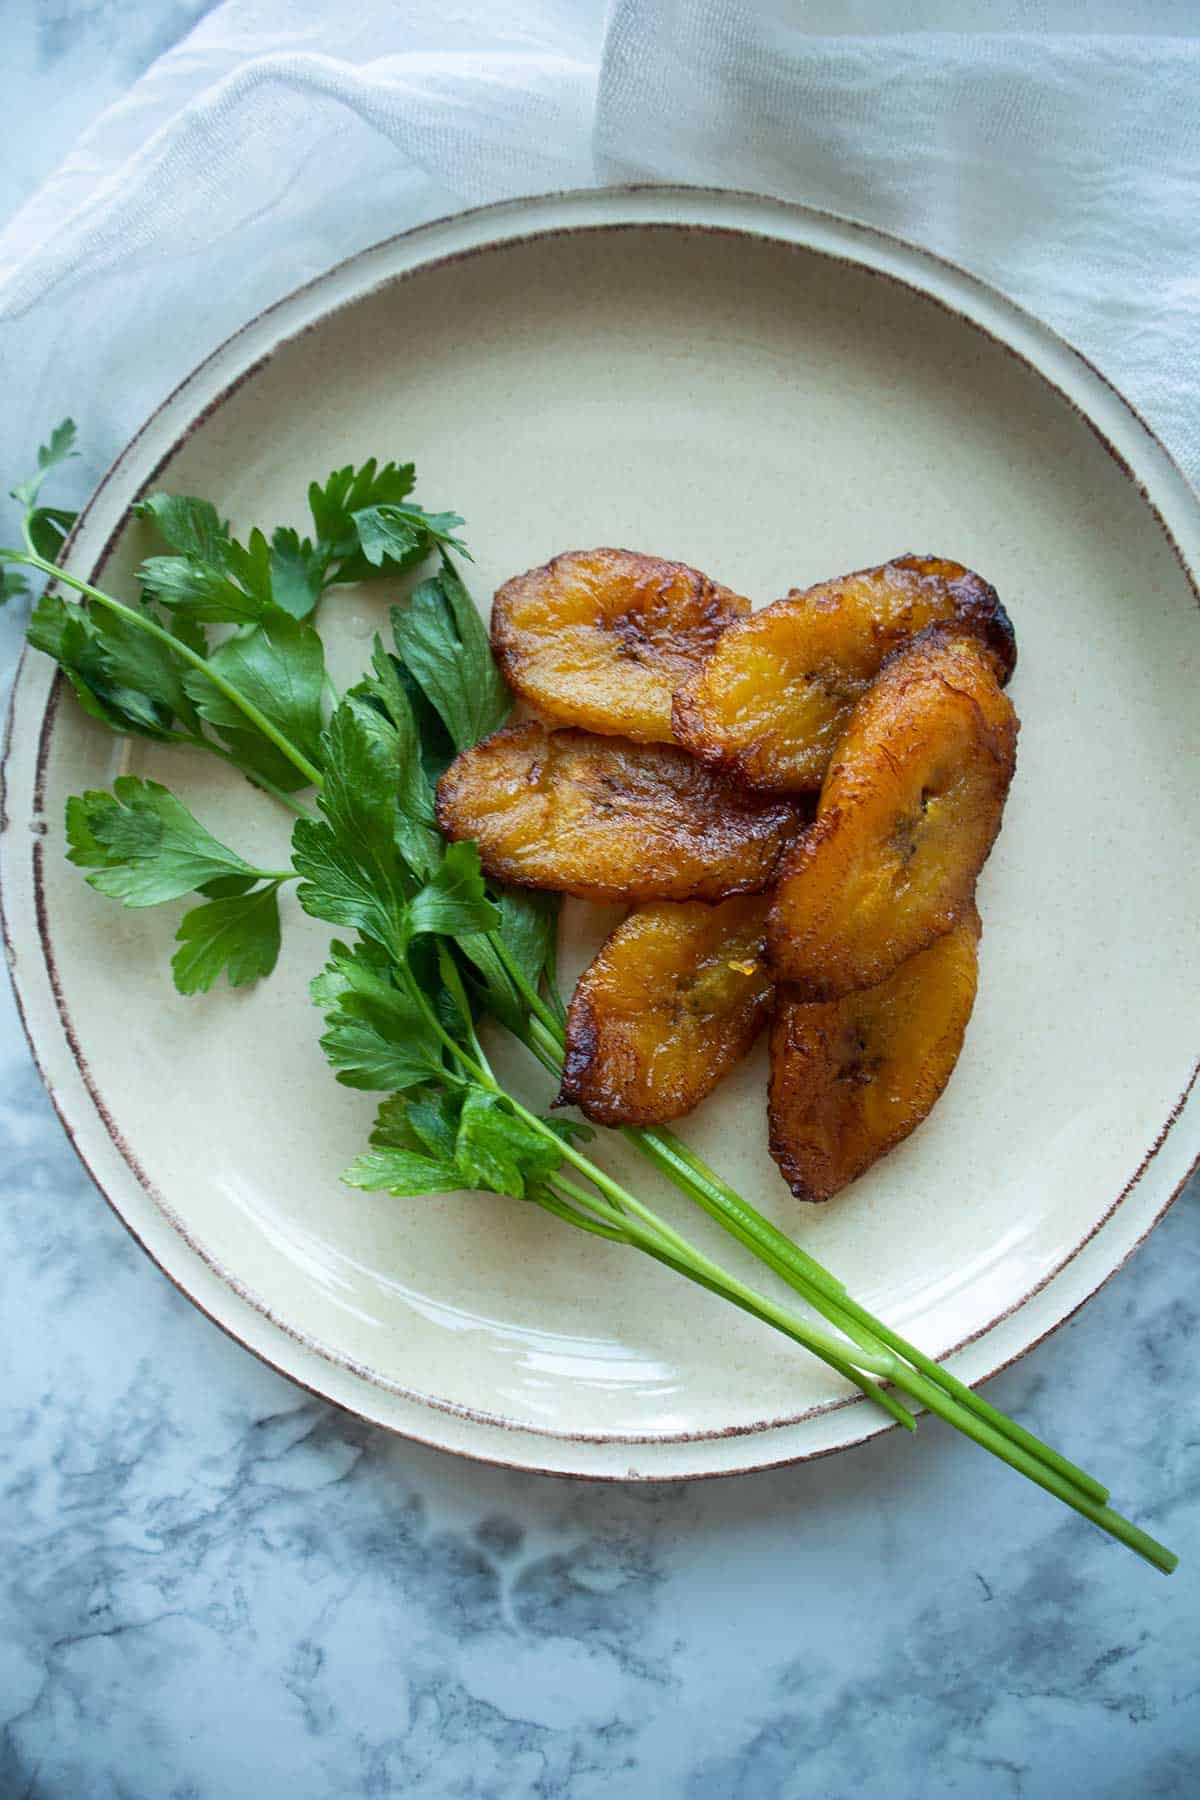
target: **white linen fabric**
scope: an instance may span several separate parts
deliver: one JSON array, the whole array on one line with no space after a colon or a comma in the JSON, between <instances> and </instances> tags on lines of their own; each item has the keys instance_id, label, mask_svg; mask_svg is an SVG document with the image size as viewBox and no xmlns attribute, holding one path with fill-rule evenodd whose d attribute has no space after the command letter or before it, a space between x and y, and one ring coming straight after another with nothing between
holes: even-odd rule
<instances>
[{"instance_id":1,"label":"white linen fabric","mask_svg":"<svg viewBox=\"0 0 1200 1800\"><path fill-rule=\"evenodd\" d=\"M169 389L246 317L335 261L393 232L465 205L553 188L636 178L751 188L849 213L929 245L1006 289L1076 341L1143 409L1194 478L1200 473L1200 42L1193 0L1133 6L1113 0L1001 0L985 9L939 0L895 8L879 0L619 0L609 11L590 0L410 0L334 7L326 0L226 0L87 130L65 163L0 234L0 473L19 475L51 421L72 412L85 430L80 491Z\"/></svg>"}]
</instances>

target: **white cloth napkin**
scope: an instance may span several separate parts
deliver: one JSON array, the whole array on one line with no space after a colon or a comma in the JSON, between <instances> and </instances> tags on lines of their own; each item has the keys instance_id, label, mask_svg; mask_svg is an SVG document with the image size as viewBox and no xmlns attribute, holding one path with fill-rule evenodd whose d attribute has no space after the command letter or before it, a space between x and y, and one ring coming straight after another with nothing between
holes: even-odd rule
<instances>
[{"instance_id":1,"label":"white cloth napkin","mask_svg":"<svg viewBox=\"0 0 1200 1800\"><path fill-rule=\"evenodd\" d=\"M414 0L335 7L327 0L226 0L87 131L60 169L0 234L0 474L22 473L41 432L66 412L81 420L88 455L76 472L80 490L176 381L247 316L331 263L379 238L462 205L549 188L631 178L739 185L848 212L929 244L1008 290L1074 339L1131 395L1194 476L1200 471L1200 46L1194 0L1158 0L1135 9L1114 0L1001 0L985 9L938 0L903 7L904 32L889 29L897 9L875 0L618 0L610 15L593 0ZM964 28L986 16L986 35Z\"/></svg>"}]
</instances>

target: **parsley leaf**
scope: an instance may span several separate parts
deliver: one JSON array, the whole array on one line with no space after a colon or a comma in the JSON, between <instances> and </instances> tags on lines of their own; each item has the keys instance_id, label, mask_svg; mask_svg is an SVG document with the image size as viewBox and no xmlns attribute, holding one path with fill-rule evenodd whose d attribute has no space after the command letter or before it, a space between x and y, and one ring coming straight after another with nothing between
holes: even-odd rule
<instances>
[{"instance_id":1,"label":"parsley leaf","mask_svg":"<svg viewBox=\"0 0 1200 1800\"><path fill-rule=\"evenodd\" d=\"M0 607L10 599L27 594L29 590L29 585L26 579L16 568L0 568Z\"/></svg>"},{"instance_id":2,"label":"parsley leaf","mask_svg":"<svg viewBox=\"0 0 1200 1800\"><path fill-rule=\"evenodd\" d=\"M253 530L245 546L237 542L210 502L187 496L154 493L136 507L138 514L152 522L176 554L148 558L139 571L144 584L165 606L198 620L242 624L260 622L276 608L301 621L310 617L326 587L392 575L421 561L437 543L448 543L469 554L453 532L463 522L455 513L430 513L407 499L415 480L414 465L378 464L371 458L358 469L348 464L308 490L316 538L303 537L294 527L276 527L269 542L261 531Z\"/></svg>"},{"instance_id":3,"label":"parsley leaf","mask_svg":"<svg viewBox=\"0 0 1200 1800\"><path fill-rule=\"evenodd\" d=\"M48 561L55 562L78 516L76 512L59 508L41 507L32 510L28 516L29 536L37 553Z\"/></svg>"},{"instance_id":4,"label":"parsley leaf","mask_svg":"<svg viewBox=\"0 0 1200 1800\"><path fill-rule=\"evenodd\" d=\"M117 732L129 731L161 737L162 729L156 714L131 705L128 710L122 706L122 695L114 693L97 648L97 632L81 608L68 606L60 597L43 592L27 625L26 638L30 646L52 657L70 683L85 713Z\"/></svg>"},{"instance_id":5,"label":"parsley leaf","mask_svg":"<svg viewBox=\"0 0 1200 1800\"><path fill-rule=\"evenodd\" d=\"M454 1154L463 1095L461 1090L428 1085L389 1095L380 1107L370 1140L373 1150L360 1155L342 1177L350 1185L370 1191L386 1190L410 1197L441 1191L457 1191L465 1185Z\"/></svg>"},{"instance_id":6,"label":"parsley leaf","mask_svg":"<svg viewBox=\"0 0 1200 1800\"><path fill-rule=\"evenodd\" d=\"M132 646L137 628L97 609L95 613L65 602L57 595L43 592L28 623L26 637L31 646L53 657L69 680L85 712L115 731L162 739L171 737L177 708L186 731L196 718L190 700L181 690L181 678L166 647L156 645L142 657Z\"/></svg>"},{"instance_id":7,"label":"parsley leaf","mask_svg":"<svg viewBox=\"0 0 1200 1800\"><path fill-rule=\"evenodd\" d=\"M468 1190L496 1192L518 1198L530 1198L558 1166L562 1155L554 1140L544 1136L510 1111L503 1097L471 1084L455 1089L420 1087L409 1093L391 1095L381 1106L371 1138L372 1150L358 1157L341 1178L350 1186L411 1197L438 1191Z\"/></svg>"},{"instance_id":8,"label":"parsley leaf","mask_svg":"<svg viewBox=\"0 0 1200 1800\"><path fill-rule=\"evenodd\" d=\"M446 1160L453 1160L463 1093L461 1089L438 1088L431 1085L403 1094L391 1095L381 1104L369 1142L378 1147L417 1148Z\"/></svg>"},{"instance_id":9,"label":"parsley leaf","mask_svg":"<svg viewBox=\"0 0 1200 1800\"><path fill-rule=\"evenodd\" d=\"M487 631L453 565L444 556L441 573L417 586L407 607L391 611L397 654L441 718L457 750L466 749L505 722L513 702L491 654Z\"/></svg>"},{"instance_id":10,"label":"parsley leaf","mask_svg":"<svg viewBox=\"0 0 1200 1800\"><path fill-rule=\"evenodd\" d=\"M150 520L172 549L185 557L195 557L206 563L217 563L230 537L228 525L222 522L213 503L200 498L156 492L134 506L135 515Z\"/></svg>"},{"instance_id":11,"label":"parsley leaf","mask_svg":"<svg viewBox=\"0 0 1200 1800\"><path fill-rule=\"evenodd\" d=\"M356 929L393 950L399 942L404 903L414 884L397 848L400 741L393 725L359 695L347 696L335 712L324 735L321 750L327 773L319 802L324 818L298 821L293 834L293 861L303 878L298 897L305 911L328 922Z\"/></svg>"},{"instance_id":12,"label":"parsley leaf","mask_svg":"<svg viewBox=\"0 0 1200 1800\"><path fill-rule=\"evenodd\" d=\"M390 956L372 941L361 942L352 950L336 940L331 946L329 963L311 984L312 998L326 1015L327 1029L320 1044L343 1085L375 1091L403 1090L445 1076L440 1044L414 999L395 984Z\"/></svg>"},{"instance_id":13,"label":"parsley leaf","mask_svg":"<svg viewBox=\"0 0 1200 1800\"><path fill-rule=\"evenodd\" d=\"M372 457L358 469L349 465L332 473L323 485L312 483L308 494L316 536L314 545L302 539L288 549L321 571L322 587L392 576L422 561L439 542L449 544L470 556L464 544L454 534L463 521L455 512L431 513L407 499L415 483L414 465L388 463L381 466Z\"/></svg>"},{"instance_id":14,"label":"parsley leaf","mask_svg":"<svg viewBox=\"0 0 1200 1800\"><path fill-rule=\"evenodd\" d=\"M185 666L168 647L120 616L99 612L87 615L94 629L98 658L108 678L123 698L124 708L142 718L147 726L155 725L166 731L175 721L187 734L198 735L203 731L200 715L184 684ZM141 608L148 618L154 616L148 607ZM202 640L198 648L205 655L207 646Z\"/></svg>"},{"instance_id":15,"label":"parsley leaf","mask_svg":"<svg viewBox=\"0 0 1200 1800\"><path fill-rule=\"evenodd\" d=\"M127 774L114 782L113 791L95 790L68 799L66 815L69 860L93 872L86 877L91 886L131 907L152 906L181 897L215 880L236 877L255 881L269 872L258 870L206 831L183 804L160 783Z\"/></svg>"},{"instance_id":16,"label":"parsley leaf","mask_svg":"<svg viewBox=\"0 0 1200 1800\"><path fill-rule=\"evenodd\" d=\"M272 535L269 566L271 586L275 604L298 619L305 619L312 613L323 592L325 569L324 559L308 538L301 539L297 531L289 527L279 527Z\"/></svg>"},{"instance_id":17,"label":"parsley leaf","mask_svg":"<svg viewBox=\"0 0 1200 1800\"><path fill-rule=\"evenodd\" d=\"M209 665L239 689L308 760L320 765L322 729L321 701L325 675L323 644L314 628L275 608L260 623L229 638L208 656ZM183 678L185 690L201 716L212 725L244 768L260 774L289 793L304 785L304 777L273 743L199 671L189 670Z\"/></svg>"},{"instance_id":18,"label":"parsley leaf","mask_svg":"<svg viewBox=\"0 0 1200 1800\"><path fill-rule=\"evenodd\" d=\"M470 560L470 554L464 542L453 533L465 522L457 513L431 514L413 502L408 505L374 505L353 513L352 518L362 552L370 564L377 568L388 562L400 568L406 567L423 558L435 543L451 546Z\"/></svg>"},{"instance_id":19,"label":"parsley leaf","mask_svg":"<svg viewBox=\"0 0 1200 1800\"><path fill-rule=\"evenodd\" d=\"M324 484L311 483L308 496L317 540L317 553L321 556L324 569L332 568L332 573L323 576L325 585L366 580L383 573L395 574L395 564L374 567L362 553L353 513L379 505L398 505L406 499L415 484L415 465L390 463L380 466L373 457L357 469L350 464L331 473Z\"/></svg>"},{"instance_id":20,"label":"parsley leaf","mask_svg":"<svg viewBox=\"0 0 1200 1800\"><path fill-rule=\"evenodd\" d=\"M475 1087L468 1092L462 1108L456 1144L456 1159L466 1187L488 1190L521 1198L554 1173L562 1159L558 1144L538 1133L506 1109L500 1097Z\"/></svg>"},{"instance_id":21,"label":"parsley leaf","mask_svg":"<svg viewBox=\"0 0 1200 1800\"><path fill-rule=\"evenodd\" d=\"M280 610L299 620L308 617L320 596L324 570L310 543L288 527L276 529L270 546L262 530L253 529L245 546L234 538L210 501L158 492L136 506L137 514L151 521L177 555L148 557L139 570L144 586L169 608L196 621L253 624Z\"/></svg>"},{"instance_id":22,"label":"parsley leaf","mask_svg":"<svg viewBox=\"0 0 1200 1800\"><path fill-rule=\"evenodd\" d=\"M406 910L406 925L409 936L432 932L454 938L461 933L488 932L500 924L499 910L487 896L477 848L473 842L456 842L447 846L441 863L427 882L411 899Z\"/></svg>"},{"instance_id":23,"label":"parsley leaf","mask_svg":"<svg viewBox=\"0 0 1200 1800\"><path fill-rule=\"evenodd\" d=\"M36 506L37 497L47 476L64 462L78 454L74 448L76 433L74 422L67 418L55 428L48 443L39 447L36 473L10 490L11 495L21 506L25 514L25 529L35 552L49 562L55 562L78 514L61 508Z\"/></svg>"},{"instance_id":24,"label":"parsley leaf","mask_svg":"<svg viewBox=\"0 0 1200 1800\"><path fill-rule=\"evenodd\" d=\"M171 963L176 988L184 995L208 991L223 971L233 987L246 985L273 972L279 953L281 940L277 882L270 882L247 893L214 899L185 913L177 933L178 948Z\"/></svg>"},{"instance_id":25,"label":"parsley leaf","mask_svg":"<svg viewBox=\"0 0 1200 1800\"><path fill-rule=\"evenodd\" d=\"M492 896L499 910L499 923L496 932L531 986L536 989L543 972L548 978L552 1006L555 998L555 966L559 897L554 894L504 888ZM529 1007L516 987L490 934L461 934L457 947L470 961L487 1010L519 1034L523 1030Z\"/></svg>"},{"instance_id":26,"label":"parsley leaf","mask_svg":"<svg viewBox=\"0 0 1200 1800\"><path fill-rule=\"evenodd\" d=\"M341 1179L346 1186L367 1191L385 1191L400 1197L419 1197L434 1193L461 1190L465 1184L454 1161L432 1158L411 1150L393 1147L363 1152L342 1172Z\"/></svg>"},{"instance_id":27,"label":"parsley leaf","mask_svg":"<svg viewBox=\"0 0 1200 1800\"><path fill-rule=\"evenodd\" d=\"M139 568L139 577L146 591L166 607L198 621L252 624L261 620L271 601L265 602L260 594L244 589L221 565L186 556L158 556L147 559Z\"/></svg>"},{"instance_id":28,"label":"parsley leaf","mask_svg":"<svg viewBox=\"0 0 1200 1800\"><path fill-rule=\"evenodd\" d=\"M382 945L396 942L398 911L377 893L371 870L349 842L340 836L324 820L298 820L292 839L292 860L302 879L297 895L303 911L326 922L357 930Z\"/></svg>"},{"instance_id":29,"label":"parsley leaf","mask_svg":"<svg viewBox=\"0 0 1200 1800\"><path fill-rule=\"evenodd\" d=\"M196 553L148 558L140 567L139 576L146 589L164 605L197 621L251 624L266 620L283 609L276 607L272 586L271 552L264 534L255 528L245 546L228 536L214 539L208 556ZM190 529L200 532L210 528L210 522L191 520Z\"/></svg>"},{"instance_id":30,"label":"parsley leaf","mask_svg":"<svg viewBox=\"0 0 1200 1800\"><path fill-rule=\"evenodd\" d=\"M377 637L373 649L372 672L346 698L366 701L389 721L395 732L395 796L399 811L396 826L397 845L410 869L418 876L430 875L441 858L442 838L436 824L433 787L422 764L420 733L411 698L399 664L386 651Z\"/></svg>"},{"instance_id":31,"label":"parsley leaf","mask_svg":"<svg viewBox=\"0 0 1200 1800\"><path fill-rule=\"evenodd\" d=\"M490 935L471 933L460 938L456 948L470 961L470 990L477 996L482 1007L516 1034L524 1029L528 1008L509 975Z\"/></svg>"},{"instance_id":32,"label":"parsley leaf","mask_svg":"<svg viewBox=\"0 0 1200 1800\"><path fill-rule=\"evenodd\" d=\"M390 660L396 668L401 685L409 701L419 734L421 765L431 793L457 753L455 745L440 716L410 672L394 655Z\"/></svg>"},{"instance_id":33,"label":"parsley leaf","mask_svg":"<svg viewBox=\"0 0 1200 1800\"><path fill-rule=\"evenodd\" d=\"M318 538L333 546L335 554L348 552L356 536L352 521L354 511L377 504L398 504L406 499L415 485L415 464L378 464L374 457L358 468L348 465L331 473L323 486L313 482L309 489L309 504Z\"/></svg>"},{"instance_id":34,"label":"parsley leaf","mask_svg":"<svg viewBox=\"0 0 1200 1800\"><path fill-rule=\"evenodd\" d=\"M74 447L77 433L75 423L69 417L53 429L48 444L39 447L37 455L37 470L30 478L11 489L10 494L27 512L33 509L42 484L53 469L78 454Z\"/></svg>"},{"instance_id":35,"label":"parsley leaf","mask_svg":"<svg viewBox=\"0 0 1200 1800\"><path fill-rule=\"evenodd\" d=\"M501 918L499 930L502 939L531 985L553 964L561 897L550 893L505 888L498 897Z\"/></svg>"}]
</instances>

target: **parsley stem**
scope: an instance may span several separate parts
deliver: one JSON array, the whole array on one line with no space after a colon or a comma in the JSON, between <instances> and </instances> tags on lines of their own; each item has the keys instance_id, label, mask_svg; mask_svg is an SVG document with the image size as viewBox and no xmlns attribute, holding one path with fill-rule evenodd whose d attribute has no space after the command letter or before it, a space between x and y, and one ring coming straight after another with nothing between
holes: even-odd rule
<instances>
[{"instance_id":1,"label":"parsley stem","mask_svg":"<svg viewBox=\"0 0 1200 1800\"><path fill-rule=\"evenodd\" d=\"M953 1402L1070 1484L1091 1504L1103 1506L1110 1496L1107 1488L998 1409L848 1296L842 1284L760 1214L667 1128L625 1128L623 1135L731 1235L776 1272L834 1325L868 1349L889 1350L903 1359ZM562 1034L534 1025L530 1035L531 1047L551 1072L561 1074Z\"/></svg>"},{"instance_id":2,"label":"parsley stem","mask_svg":"<svg viewBox=\"0 0 1200 1800\"><path fill-rule=\"evenodd\" d=\"M406 953L393 945L392 952L397 971L401 976L407 993L429 1027L442 1045L479 1085L493 1093L502 1095L503 1091L486 1062L476 1061L444 1027L411 970Z\"/></svg>"},{"instance_id":3,"label":"parsley stem","mask_svg":"<svg viewBox=\"0 0 1200 1800\"><path fill-rule=\"evenodd\" d=\"M792 1331L789 1316L724 1273L667 1226L661 1230L665 1248L681 1271L795 1339L853 1380L855 1369L886 1374L901 1390L1039 1486L1106 1531L1165 1574L1174 1571L1179 1557L1106 1504L1107 1498L1082 1489L1068 1463L1065 1471L1054 1465L1065 1461L1032 1438L1033 1449L1014 1439L1014 1432L1027 1437L1015 1423L992 1409L996 1423L946 1391L940 1381L891 1357L881 1367L879 1359L847 1345L842 1353L822 1334ZM658 1235L663 1224L629 1195L634 1207ZM532 1124L535 1117L519 1106L517 1110ZM638 1227L630 1220L627 1227L634 1236ZM946 1373L933 1365L936 1376L943 1379ZM968 1388L965 1392L972 1403L977 1399ZM1085 1476L1090 1488L1098 1486ZM824 1343L813 1343L814 1335Z\"/></svg>"},{"instance_id":4,"label":"parsley stem","mask_svg":"<svg viewBox=\"0 0 1200 1800\"><path fill-rule=\"evenodd\" d=\"M431 1030L460 1065L484 1088L503 1097L512 1112L541 1137L551 1141L560 1153L615 1209L623 1225L632 1232L647 1226L660 1245L701 1276L721 1284L730 1297L737 1296L757 1310L757 1314L823 1357L846 1361L851 1348L790 1315L728 1274L580 1151L560 1137L549 1124L500 1087L487 1065L478 1061L445 1029L411 972L405 955L396 959L410 995ZM852 1362L864 1371L886 1377L893 1374L896 1360L888 1353L881 1354L855 1349Z\"/></svg>"},{"instance_id":5,"label":"parsley stem","mask_svg":"<svg viewBox=\"0 0 1200 1800\"><path fill-rule=\"evenodd\" d=\"M856 1336L855 1326L869 1334L874 1343L899 1355L948 1396L1077 1487L1091 1501L1102 1506L1109 1498L1109 1489L995 1407L851 1298L844 1288L702 1162L666 1128L651 1128L624 1134L669 1175L668 1160L678 1156L691 1170L687 1189L708 1214L806 1297L814 1306L849 1335Z\"/></svg>"},{"instance_id":6,"label":"parsley stem","mask_svg":"<svg viewBox=\"0 0 1200 1800\"><path fill-rule=\"evenodd\" d=\"M1165 1574L1171 1574L1178 1565L1178 1556L1107 1504L1080 1490L1078 1484L1050 1465L1042 1455L1035 1455L1013 1440L1011 1432L1000 1429L946 1393L941 1386L918 1371L904 1367L896 1382L913 1398L1006 1463L1126 1545ZM1007 1428L1014 1423L998 1414Z\"/></svg>"},{"instance_id":7,"label":"parsley stem","mask_svg":"<svg viewBox=\"0 0 1200 1800\"><path fill-rule=\"evenodd\" d=\"M807 1346L845 1360L851 1348L784 1312L774 1302L752 1290L725 1271L576 1148L560 1139L552 1127L510 1094L505 1098L517 1117L561 1149L562 1156L628 1217L627 1229L645 1225L658 1240L690 1268L722 1284L728 1292L752 1303L761 1317L794 1335ZM895 1358L855 1349L853 1361L861 1370L886 1377L893 1375Z\"/></svg>"},{"instance_id":8,"label":"parsley stem","mask_svg":"<svg viewBox=\"0 0 1200 1800\"><path fill-rule=\"evenodd\" d=\"M0 555L39 569L53 580L67 585L143 631L178 654L180 658L205 676L296 768L310 784L319 788L322 784L321 773L287 738L258 707L198 653L137 609L128 606L30 550L19 552L2 551Z\"/></svg>"},{"instance_id":9,"label":"parsley stem","mask_svg":"<svg viewBox=\"0 0 1200 1800\"><path fill-rule=\"evenodd\" d=\"M632 1241L622 1227L609 1223L585 1213L565 1199L550 1184L546 1184L537 1193L536 1202L546 1210L568 1223L615 1242L629 1245Z\"/></svg>"},{"instance_id":10,"label":"parsley stem","mask_svg":"<svg viewBox=\"0 0 1200 1800\"><path fill-rule=\"evenodd\" d=\"M561 1024L551 1009L546 1005L503 939L499 932L490 933L493 948L518 992L525 1001L534 1017L554 1039L557 1046L560 1062L564 1047Z\"/></svg>"},{"instance_id":11,"label":"parsley stem","mask_svg":"<svg viewBox=\"0 0 1200 1800\"><path fill-rule=\"evenodd\" d=\"M622 1219L625 1241L692 1281L791 1338L835 1370L910 1431L917 1428L912 1414L903 1404L854 1365L847 1355L838 1354L836 1347L824 1348L813 1342L812 1332L729 1276L705 1258L686 1257L659 1233L632 1220ZM555 1177L554 1187L583 1207L603 1205L567 1177Z\"/></svg>"}]
</instances>

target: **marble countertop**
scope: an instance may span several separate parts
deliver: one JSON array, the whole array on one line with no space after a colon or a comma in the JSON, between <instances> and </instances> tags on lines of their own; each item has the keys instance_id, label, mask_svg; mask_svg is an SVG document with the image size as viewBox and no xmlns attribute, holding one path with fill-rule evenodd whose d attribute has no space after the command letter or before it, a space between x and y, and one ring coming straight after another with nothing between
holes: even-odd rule
<instances>
[{"instance_id":1,"label":"marble countertop","mask_svg":"<svg viewBox=\"0 0 1200 1800\"><path fill-rule=\"evenodd\" d=\"M334 1800L357 1795L643 1797L687 1800L1010 1800L1121 1800L1200 1793L1200 1440L1190 1382L1200 1303L1195 1187L1127 1268L1074 1321L989 1387L992 1399L1111 1482L1117 1499L1186 1558L1170 1583L937 1423L816 1464L712 1483L613 1487L544 1479L471 1464L388 1437L302 1394L217 1332L158 1273L100 1201L42 1093L7 988L0 997L0 1255L5 1368L0 1596L0 1796L38 1800ZM13 0L0 19L11 67L0 217L13 210L82 125L205 9L200 0L139 5ZM10 672L21 626L12 607L0 622L0 656Z\"/></svg>"}]
</instances>

